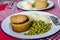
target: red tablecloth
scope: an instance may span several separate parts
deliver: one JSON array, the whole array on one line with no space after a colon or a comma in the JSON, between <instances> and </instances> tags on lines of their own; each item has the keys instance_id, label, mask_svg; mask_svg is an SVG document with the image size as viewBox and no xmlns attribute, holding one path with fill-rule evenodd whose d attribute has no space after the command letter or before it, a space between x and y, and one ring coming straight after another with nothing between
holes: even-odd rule
<instances>
[{"instance_id":1,"label":"red tablecloth","mask_svg":"<svg viewBox=\"0 0 60 40\"><path fill-rule=\"evenodd\" d=\"M6 9L4 8L8 5L6 4L4 4L2 5L1 3L0 7L0 11Z\"/></svg>"},{"instance_id":2,"label":"red tablecloth","mask_svg":"<svg viewBox=\"0 0 60 40\"><path fill-rule=\"evenodd\" d=\"M0 40L18 40L18 39L11 37L5 34L1 29L0 27ZM0 24L1 26L2 21L1 17L2 18L1 16L4 16L5 11L3 14L4 15L1 15L1 11L5 10L5 9L7 5L8 4L4 4L0 5Z\"/></svg>"},{"instance_id":3,"label":"red tablecloth","mask_svg":"<svg viewBox=\"0 0 60 40\"><path fill-rule=\"evenodd\" d=\"M4 5L0 5L0 20L2 21L8 16L14 13L15 13L22 11L24 10L19 10L18 12L18 9L17 9L14 11L13 11L10 9L5 9L7 5L8 4L2 4ZM60 8L58 7L57 0L51 0L54 2L55 6L53 8L46 10L43 11L47 12L57 15L59 18L60 16ZM17 39L9 36L5 34L4 35L4 31L3 33L1 29L0 30L0 40L17 40ZM47 39L60 39L60 32L58 32L58 33L50 37L44 38ZM1 23L1 22L0 21L0 23ZM44 40L44 39L43 38L43 40Z\"/></svg>"}]
</instances>

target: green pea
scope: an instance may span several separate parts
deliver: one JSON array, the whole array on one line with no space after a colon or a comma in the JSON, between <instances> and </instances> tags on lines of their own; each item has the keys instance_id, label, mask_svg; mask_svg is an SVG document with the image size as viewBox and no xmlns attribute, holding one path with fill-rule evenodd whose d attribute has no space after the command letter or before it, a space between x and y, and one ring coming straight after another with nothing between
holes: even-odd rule
<instances>
[{"instance_id":1,"label":"green pea","mask_svg":"<svg viewBox=\"0 0 60 40\"><path fill-rule=\"evenodd\" d=\"M45 24L44 21L38 20L40 21L34 21L33 19L32 24L29 30L27 31L30 31L25 34L28 35L35 35L42 34L47 32L51 29L51 25L53 24L49 23Z\"/></svg>"}]
</instances>

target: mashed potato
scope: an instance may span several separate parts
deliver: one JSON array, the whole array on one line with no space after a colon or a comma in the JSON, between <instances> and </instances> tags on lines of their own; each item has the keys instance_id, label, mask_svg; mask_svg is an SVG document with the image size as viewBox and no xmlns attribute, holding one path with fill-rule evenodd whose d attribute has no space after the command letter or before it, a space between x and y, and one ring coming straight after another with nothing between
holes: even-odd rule
<instances>
[{"instance_id":1,"label":"mashed potato","mask_svg":"<svg viewBox=\"0 0 60 40\"><path fill-rule=\"evenodd\" d=\"M28 1L30 4L34 4L35 2L35 0L28 0Z\"/></svg>"},{"instance_id":2,"label":"mashed potato","mask_svg":"<svg viewBox=\"0 0 60 40\"><path fill-rule=\"evenodd\" d=\"M31 16L33 20L41 20L45 22L46 23L51 23L51 21L49 17L50 16L44 15L39 15L35 13L34 13L29 16Z\"/></svg>"},{"instance_id":3,"label":"mashed potato","mask_svg":"<svg viewBox=\"0 0 60 40\"><path fill-rule=\"evenodd\" d=\"M32 9L32 5L28 2L27 1L23 1L22 4L23 8L29 10L31 10Z\"/></svg>"}]
</instances>

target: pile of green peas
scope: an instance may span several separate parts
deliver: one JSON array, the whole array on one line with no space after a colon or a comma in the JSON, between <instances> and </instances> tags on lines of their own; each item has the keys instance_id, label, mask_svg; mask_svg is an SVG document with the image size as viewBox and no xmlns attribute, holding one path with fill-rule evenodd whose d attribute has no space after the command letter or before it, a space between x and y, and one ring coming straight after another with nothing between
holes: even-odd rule
<instances>
[{"instance_id":1,"label":"pile of green peas","mask_svg":"<svg viewBox=\"0 0 60 40\"><path fill-rule=\"evenodd\" d=\"M44 21L38 20L40 21L32 21L32 24L27 33L24 34L27 35L35 35L42 34L49 31L51 28L52 23L45 23Z\"/></svg>"}]
</instances>

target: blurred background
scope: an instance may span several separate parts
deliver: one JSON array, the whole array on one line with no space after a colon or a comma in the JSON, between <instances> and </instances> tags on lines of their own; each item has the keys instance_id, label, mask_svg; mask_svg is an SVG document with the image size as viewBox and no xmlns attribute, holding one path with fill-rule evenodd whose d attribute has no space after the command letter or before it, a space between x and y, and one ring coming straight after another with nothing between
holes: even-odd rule
<instances>
[{"instance_id":1,"label":"blurred background","mask_svg":"<svg viewBox=\"0 0 60 40\"><path fill-rule=\"evenodd\" d=\"M14 1L12 0L0 0L0 4L2 4L6 3L10 1Z\"/></svg>"}]
</instances>

